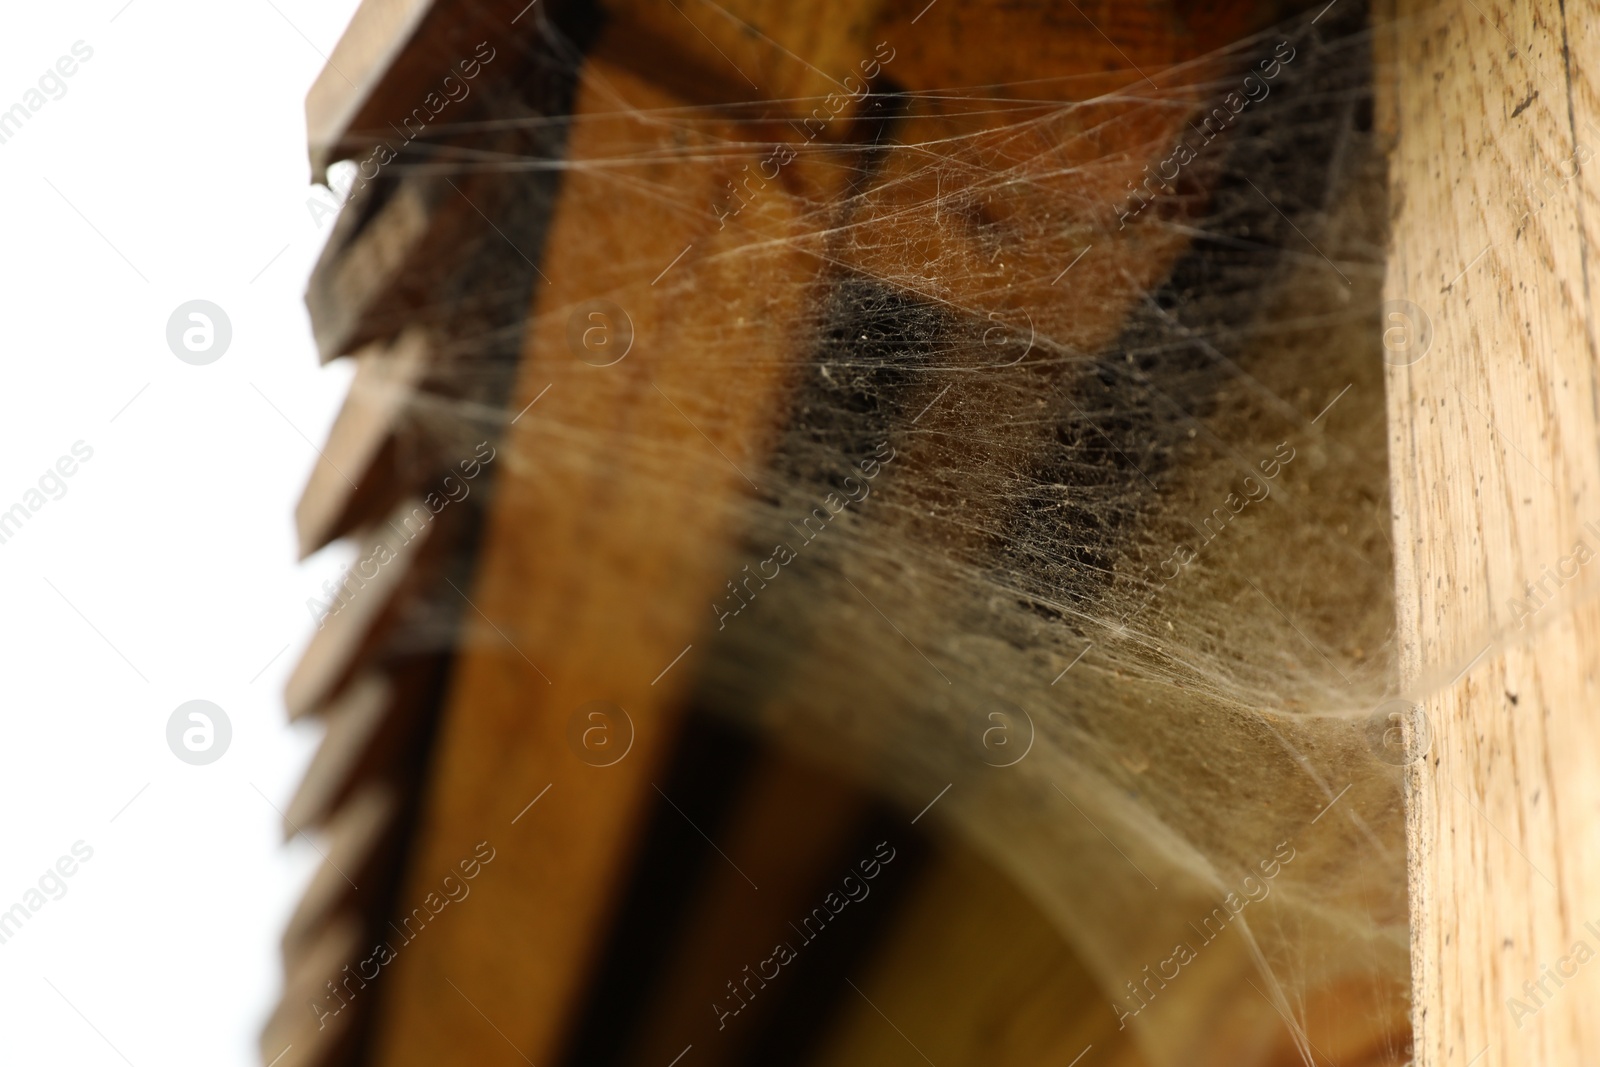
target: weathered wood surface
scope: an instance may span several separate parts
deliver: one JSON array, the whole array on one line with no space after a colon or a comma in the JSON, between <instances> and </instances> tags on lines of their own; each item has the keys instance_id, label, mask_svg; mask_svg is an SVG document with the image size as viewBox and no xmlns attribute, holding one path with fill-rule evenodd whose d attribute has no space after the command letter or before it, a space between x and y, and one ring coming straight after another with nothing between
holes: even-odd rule
<instances>
[{"instance_id":1,"label":"weathered wood surface","mask_svg":"<svg viewBox=\"0 0 1600 1067\"><path fill-rule=\"evenodd\" d=\"M1431 325L1431 344L1392 318L1389 400L1400 640L1431 729L1431 751L1411 766L1409 802L1416 1058L1427 1067L1512 1064L1577 1067L1600 1058L1600 966L1584 962L1600 948L1600 609L1589 559L1600 543L1600 460L1593 278L1600 214L1592 163L1600 135L1595 69L1600 60L1600 6L1590 0L1443 4L1406 0L1380 37L1394 62L1392 202L1397 204L1386 296L1412 302Z\"/></svg>"}]
</instances>

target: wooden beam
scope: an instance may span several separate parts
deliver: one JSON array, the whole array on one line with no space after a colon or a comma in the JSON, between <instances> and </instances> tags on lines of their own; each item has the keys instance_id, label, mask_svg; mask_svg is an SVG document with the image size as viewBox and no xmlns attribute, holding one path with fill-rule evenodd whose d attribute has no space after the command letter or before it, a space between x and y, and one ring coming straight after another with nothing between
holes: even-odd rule
<instances>
[{"instance_id":1,"label":"wooden beam","mask_svg":"<svg viewBox=\"0 0 1600 1067\"><path fill-rule=\"evenodd\" d=\"M1590 0L1444 4L1403 0L1381 38L1393 61L1391 200L1396 204L1386 298L1386 329L1399 629L1408 678L1425 711L1432 747L1408 769L1416 1063L1432 1067L1521 1063L1576 1067L1600 1056L1600 965L1579 965L1600 949L1600 617L1592 555L1600 546L1600 427L1591 275L1600 215L1592 169L1600 98L1593 61L1600 52L1600 6ZM1412 729L1413 748L1424 748L1423 732Z\"/></svg>"},{"instance_id":2,"label":"wooden beam","mask_svg":"<svg viewBox=\"0 0 1600 1067\"><path fill-rule=\"evenodd\" d=\"M501 446L526 473L498 485L478 577L470 591L482 640L463 650L443 723L413 864L399 901L407 907L483 839L502 856L477 879L471 902L418 940L383 977L383 1015L372 1062L386 1067L454 1061L493 1064L550 1063L564 1039L676 724L683 685L695 667L689 646L710 615L704 593L724 581L715 571L730 533L730 502L747 490L743 476L718 453L750 462L775 419L810 261L783 241L761 256L773 292L748 285L748 262L728 253L750 239L718 228L708 210L726 177L707 168L663 161L640 179L617 180L604 166L572 169L552 223L524 364L512 410L522 411ZM662 152L661 134L647 112L681 102L622 69L606 68L581 89L571 144L573 160ZM629 712L634 747L614 766L586 765L569 734L573 713L593 700L609 700ZM598 298L626 311L635 341L624 360L595 367L569 345L569 323L583 324ZM773 231L791 233L801 225L788 198L773 195L761 205ZM650 285L665 269L698 273L693 286ZM698 343L697 330L719 330L719 345ZM617 113L618 97L645 114ZM621 332L622 318L611 308L607 326ZM697 145L670 148L691 160ZM675 465L675 478L660 477L663 462Z\"/></svg>"}]
</instances>

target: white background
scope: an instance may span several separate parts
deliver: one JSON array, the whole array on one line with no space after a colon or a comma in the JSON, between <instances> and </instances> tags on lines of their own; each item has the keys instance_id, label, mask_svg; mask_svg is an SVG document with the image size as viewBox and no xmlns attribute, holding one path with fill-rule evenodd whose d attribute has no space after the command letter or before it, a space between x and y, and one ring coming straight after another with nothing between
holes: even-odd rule
<instances>
[{"instance_id":1,"label":"white background","mask_svg":"<svg viewBox=\"0 0 1600 1067\"><path fill-rule=\"evenodd\" d=\"M8 4L0 40L0 111L16 103L80 39L94 54L0 151L0 343L6 376L0 398L0 512L12 506L80 439L94 454L0 551L0 715L0 912L15 904L80 839L94 854L0 951L0 1065L256 1065L258 1034L282 987L277 937L320 857L304 839L283 845L279 819L319 737L316 726L289 728L280 699L284 681L313 630L304 601L345 562L335 549L297 564L292 508L344 393L350 370L318 366L302 301L303 286L332 219L311 213L302 100L354 10L356 0L98 0L94 2ZM165 723L178 704L200 697L222 706L234 727L229 751L211 766L187 766L167 749ZM220 304L232 321L232 347L208 367L181 363L166 346L166 322L177 305L198 297Z\"/></svg>"}]
</instances>

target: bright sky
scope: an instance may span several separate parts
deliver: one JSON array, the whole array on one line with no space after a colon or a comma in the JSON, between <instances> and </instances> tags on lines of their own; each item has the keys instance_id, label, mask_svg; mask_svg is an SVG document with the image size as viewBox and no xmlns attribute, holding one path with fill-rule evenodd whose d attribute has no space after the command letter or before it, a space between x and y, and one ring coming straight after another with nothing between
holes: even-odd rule
<instances>
[{"instance_id":1,"label":"bright sky","mask_svg":"<svg viewBox=\"0 0 1600 1067\"><path fill-rule=\"evenodd\" d=\"M0 646L5 674L0 793L5 829L0 855L0 1064L244 1067L258 1062L257 1035L282 986L277 938L320 857L305 840L281 844L280 817L319 738L316 727L289 728L281 702L282 685L312 632L305 601L345 561L337 548L297 565L291 511L350 379L347 367L318 367L301 294L331 219L310 212L302 100L354 9L357 0L96 0L8 5L0 47L0 233L5 385L0 398ZM232 329L227 351L203 366L178 359L168 342L169 318L193 299L221 307ZM191 765L168 747L169 719L193 699L221 707L233 735L220 759ZM181 721L177 738L204 743L199 721Z\"/></svg>"}]
</instances>

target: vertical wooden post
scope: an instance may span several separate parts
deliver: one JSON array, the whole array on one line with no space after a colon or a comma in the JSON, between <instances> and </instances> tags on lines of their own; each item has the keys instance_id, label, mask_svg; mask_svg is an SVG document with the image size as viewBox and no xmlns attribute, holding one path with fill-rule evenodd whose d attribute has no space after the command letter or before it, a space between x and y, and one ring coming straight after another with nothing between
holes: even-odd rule
<instances>
[{"instance_id":1,"label":"vertical wooden post","mask_svg":"<svg viewBox=\"0 0 1600 1067\"><path fill-rule=\"evenodd\" d=\"M1409 769L1416 1062L1427 1067L1517 1064L1574 1067L1600 1058L1600 625L1600 443L1592 275L1596 270L1596 151L1600 146L1596 67L1600 62L1600 6L1591 0L1529 2L1398 0L1398 17L1380 27L1380 54L1393 59L1391 199L1395 209L1385 311L1399 625L1403 661L1431 728L1431 749Z\"/></svg>"}]
</instances>

